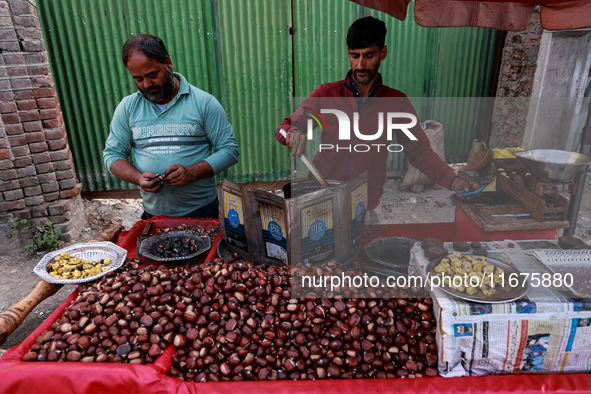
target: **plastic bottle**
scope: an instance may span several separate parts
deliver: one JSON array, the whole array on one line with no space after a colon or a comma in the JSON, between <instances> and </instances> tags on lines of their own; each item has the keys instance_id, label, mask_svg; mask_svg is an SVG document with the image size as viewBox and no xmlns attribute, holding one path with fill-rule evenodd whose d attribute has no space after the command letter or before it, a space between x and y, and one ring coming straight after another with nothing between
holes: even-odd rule
<instances>
[{"instance_id":1,"label":"plastic bottle","mask_svg":"<svg viewBox=\"0 0 591 394\"><path fill-rule=\"evenodd\" d=\"M487 147L487 144L484 142L480 141L477 139L473 139L469 153L468 157L470 157L480 150Z\"/></svg>"}]
</instances>

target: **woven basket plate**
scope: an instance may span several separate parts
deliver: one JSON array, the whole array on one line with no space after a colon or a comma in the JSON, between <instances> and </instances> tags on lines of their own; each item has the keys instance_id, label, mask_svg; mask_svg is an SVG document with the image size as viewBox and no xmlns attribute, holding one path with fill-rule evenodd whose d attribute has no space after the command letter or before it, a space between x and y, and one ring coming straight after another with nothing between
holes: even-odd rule
<instances>
[{"instance_id":1,"label":"woven basket plate","mask_svg":"<svg viewBox=\"0 0 591 394\"><path fill-rule=\"evenodd\" d=\"M66 284L73 284L89 282L99 279L108 272L113 271L121 267L124 263L127 255L127 251L119 246L111 242L96 242L92 243L84 243L72 245L65 248L48 253L42 257L38 264L34 268L33 272L38 275L41 279L51 283ZM62 253L66 253L84 260L99 261L108 257L111 261L111 268L99 274L88 277L75 279L64 279L51 276L48 271L48 266L52 263L54 258Z\"/></svg>"},{"instance_id":2,"label":"woven basket plate","mask_svg":"<svg viewBox=\"0 0 591 394\"><path fill-rule=\"evenodd\" d=\"M586 249L570 250L550 250L543 249L539 250L532 250L531 253L539 260L546 265L553 264L570 264L574 263L579 264L591 264L591 250Z\"/></svg>"},{"instance_id":3,"label":"woven basket plate","mask_svg":"<svg viewBox=\"0 0 591 394\"><path fill-rule=\"evenodd\" d=\"M579 250L534 250L530 252L554 274L564 279L565 286L576 296L583 298L591 298L591 250L585 249ZM567 285L567 278L571 280ZM570 274L570 278L566 277Z\"/></svg>"}]
</instances>

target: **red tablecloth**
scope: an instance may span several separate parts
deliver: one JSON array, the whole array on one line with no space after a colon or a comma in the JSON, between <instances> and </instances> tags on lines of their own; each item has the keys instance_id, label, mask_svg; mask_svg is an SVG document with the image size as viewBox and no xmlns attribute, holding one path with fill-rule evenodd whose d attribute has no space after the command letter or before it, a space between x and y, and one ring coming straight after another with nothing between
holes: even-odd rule
<instances>
[{"instance_id":1,"label":"red tablecloth","mask_svg":"<svg viewBox=\"0 0 591 394\"><path fill-rule=\"evenodd\" d=\"M170 347L152 364L144 365L68 362L24 362L20 361L39 335L63 314L64 310L78 295L75 291L21 344L9 349L0 360L0 393L10 394L39 392L60 394L74 392L94 394L103 392L116 393L120 392L131 393L182 393L213 392L250 393L309 392L314 391L348 393L362 392L435 393L473 393L484 392L499 393L516 392L539 393L591 393L591 375L585 374L557 375L513 375L481 377L396 379L303 381L190 383L166 376L174 350ZM399 235L420 239L430 235L434 231L443 232L445 225L415 225L407 226L372 226L372 230L363 236L376 236ZM182 223L210 228L217 226L217 221L205 221L194 219L157 217L149 220L154 222L153 233L159 228L178 226ZM128 256L135 257L136 237L141 234L145 221L139 221L127 232L121 234L117 243L129 251ZM215 256L215 242L206 259ZM409 229L405 234L404 227Z\"/></svg>"}]
</instances>

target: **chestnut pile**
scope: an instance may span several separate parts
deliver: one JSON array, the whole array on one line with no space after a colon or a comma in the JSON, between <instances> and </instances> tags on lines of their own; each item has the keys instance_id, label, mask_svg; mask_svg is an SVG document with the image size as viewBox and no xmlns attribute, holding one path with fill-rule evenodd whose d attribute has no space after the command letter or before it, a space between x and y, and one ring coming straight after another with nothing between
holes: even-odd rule
<instances>
[{"instance_id":1,"label":"chestnut pile","mask_svg":"<svg viewBox=\"0 0 591 394\"><path fill-rule=\"evenodd\" d=\"M166 268L160 269L153 267L139 269L139 260L135 259L127 261L120 271L107 273L100 281L90 285L79 285L79 296L66 308L62 317L52 324L51 329L44 331L31 348L23 357L23 361L71 361L94 362L124 362L140 364L153 362L171 342L176 327L172 322L174 308L169 305L173 299L172 292L174 288L172 279L173 273Z\"/></svg>"},{"instance_id":2,"label":"chestnut pile","mask_svg":"<svg viewBox=\"0 0 591 394\"><path fill-rule=\"evenodd\" d=\"M51 328L43 333L23 359L28 360L151 363L172 343L175 349L168 375L190 381L204 381L354 378L383 378L437 376L437 347L435 341L436 325L431 311L432 301L427 298L377 298L367 299L291 298L289 267L258 267L249 262L225 262L220 258L202 265L172 268L151 266L139 268L136 260L129 262L123 271L119 271L86 288Z\"/></svg>"}]
</instances>

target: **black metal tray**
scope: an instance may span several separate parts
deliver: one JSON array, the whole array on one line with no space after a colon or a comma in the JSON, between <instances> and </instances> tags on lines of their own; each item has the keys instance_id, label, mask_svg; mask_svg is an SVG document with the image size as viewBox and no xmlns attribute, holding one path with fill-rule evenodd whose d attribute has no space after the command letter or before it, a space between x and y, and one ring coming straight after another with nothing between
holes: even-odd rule
<instances>
[{"instance_id":1,"label":"black metal tray","mask_svg":"<svg viewBox=\"0 0 591 394\"><path fill-rule=\"evenodd\" d=\"M381 267L387 270L390 269L407 271L410 259L410 251L417 240L400 236L393 236L391 237L382 237L374 239L365 246L364 249L369 259L374 263L376 267Z\"/></svg>"},{"instance_id":2,"label":"black metal tray","mask_svg":"<svg viewBox=\"0 0 591 394\"><path fill-rule=\"evenodd\" d=\"M140 250L141 255L149 259L160 262L171 262L187 260L194 258L211 249L211 240L209 236L201 236L187 232L171 231L167 232L152 236L148 238L141 243ZM154 254L154 249L163 241L167 239L179 237L179 236L193 240L195 247L195 251L188 255L175 257L159 257Z\"/></svg>"}]
</instances>

